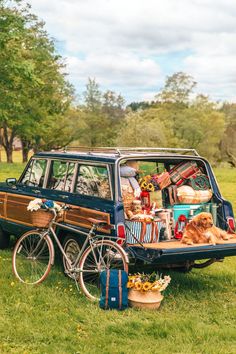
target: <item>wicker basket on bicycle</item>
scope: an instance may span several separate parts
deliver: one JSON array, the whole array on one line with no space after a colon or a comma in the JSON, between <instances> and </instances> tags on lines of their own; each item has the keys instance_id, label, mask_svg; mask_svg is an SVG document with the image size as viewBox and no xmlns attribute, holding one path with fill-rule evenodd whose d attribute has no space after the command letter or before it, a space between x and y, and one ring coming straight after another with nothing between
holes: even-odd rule
<instances>
[{"instance_id":1,"label":"wicker basket on bicycle","mask_svg":"<svg viewBox=\"0 0 236 354\"><path fill-rule=\"evenodd\" d=\"M51 221L54 215L53 212L49 211L50 210L39 209L39 210L31 212L31 221L34 227L41 228L48 228Z\"/></svg>"}]
</instances>

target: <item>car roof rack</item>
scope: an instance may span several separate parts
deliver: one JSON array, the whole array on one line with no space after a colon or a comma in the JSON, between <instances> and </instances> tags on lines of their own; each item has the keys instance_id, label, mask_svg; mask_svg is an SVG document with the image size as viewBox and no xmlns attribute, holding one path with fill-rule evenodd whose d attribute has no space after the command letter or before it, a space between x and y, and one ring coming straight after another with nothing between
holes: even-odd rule
<instances>
[{"instance_id":1,"label":"car roof rack","mask_svg":"<svg viewBox=\"0 0 236 354\"><path fill-rule=\"evenodd\" d=\"M63 150L64 152L71 151L81 152L90 154L99 153L116 154L120 156L127 154L136 152L145 153L151 152L154 153L156 152L161 153L174 153L187 154L192 155L199 156L198 152L194 149L174 148L159 148L137 147L134 148L130 147L86 147L82 146L78 147L72 147L67 147Z\"/></svg>"}]
</instances>

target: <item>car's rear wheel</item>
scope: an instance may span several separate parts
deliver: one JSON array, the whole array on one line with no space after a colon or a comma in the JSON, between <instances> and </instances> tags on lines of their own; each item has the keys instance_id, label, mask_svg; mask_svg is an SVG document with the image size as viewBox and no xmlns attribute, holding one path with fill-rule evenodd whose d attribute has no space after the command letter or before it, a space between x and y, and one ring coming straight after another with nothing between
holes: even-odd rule
<instances>
[{"instance_id":1,"label":"car's rear wheel","mask_svg":"<svg viewBox=\"0 0 236 354\"><path fill-rule=\"evenodd\" d=\"M215 262L216 262L216 259L214 258L212 259L207 259L199 260L195 260L194 265L193 263L193 268L197 268L199 269L204 268L209 266Z\"/></svg>"},{"instance_id":2,"label":"car's rear wheel","mask_svg":"<svg viewBox=\"0 0 236 354\"><path fill-rule=\"evenodd\" d=\"M81 245L78 239L78 235L77 237L73 235L70 235L66 236L63 243L63 247L66 254L70 260L72 264L73 264L76 259L77 256L81 249ZM64 256L63 257L63 265L65 274L71 278L75 279L74 278L70 273L69 269L70 267Z\"/></svg>"}]
</instances>

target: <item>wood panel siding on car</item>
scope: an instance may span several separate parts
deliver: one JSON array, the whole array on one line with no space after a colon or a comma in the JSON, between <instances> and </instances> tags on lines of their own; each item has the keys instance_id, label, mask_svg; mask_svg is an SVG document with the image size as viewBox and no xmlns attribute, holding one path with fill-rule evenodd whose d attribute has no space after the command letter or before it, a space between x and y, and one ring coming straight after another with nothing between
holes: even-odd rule
<instances>
[{"instance_id":1,"label":"wood panel siding on car","mask_svg":"<svg viewBox=\"0 0 236 354\"><path fill-rule=\"evenodd\" d=\"M6 207L5 209L6 205L6 193L4 192L0 192L0 217L5 217L6 215L6 209L5 211Z\"/></svg>"},{"instance_id":2,"label":"wood panel siding on car","mask_svg":"<svg viewBox=\"0 0 236 354\"><path fill-rule=\"evenodd\" d=\"M69 224L82 227L89 228L91 227L91 223L87 220L90 218L98 219L99 220L103 220L108 224L110 224L110 214L108 213L81 207L73 206L72 205L73 209L66 212L64 218L64 222L68 223ZM106 230L102 228L98 230L101 231L105 233L110 233L110 230Z\"/></svg>"},{"instance_id":3,"label":"wood panel siding on car","mask_svg":"<svg viewBox=\"0 0 236 354\"><path fill-rule=\"evenodd\" d=\"M31 225L31 218L30 213L31 212L27 211L27 207L30 201L34 199L33 197L23 195L15 194L9 194L11 193L7 194L6 205L6 219L9 220L19 223L22 223L27 225Z\"/></svg>"}]
</instances>

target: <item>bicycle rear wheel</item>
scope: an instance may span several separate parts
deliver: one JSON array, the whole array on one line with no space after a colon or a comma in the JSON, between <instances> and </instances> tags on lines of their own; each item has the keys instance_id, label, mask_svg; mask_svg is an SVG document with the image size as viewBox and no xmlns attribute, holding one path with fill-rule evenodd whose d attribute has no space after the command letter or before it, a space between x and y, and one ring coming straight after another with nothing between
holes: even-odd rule
<instances>
[{"instance_id":1,"label":"bicycle rear wheel","mask_svg":"<svg viewBox=\"0 0 236 354\"><path fill-rule=\"evenodd\" d=\"M37 231L33 230L23 234L17 242L14 248L13 253L12 263L13 267L13 271L15 275L21 282L32 285L34 284L38 284L44 280L49 273L51 268L51 264L53 263L54 255L53 245L51 240L47 234L46 235Z\"/></svg>"},{"instance_id":2,"label":"bicycle rear wheel","mask_svg":"<svg viewBox=\"0 0 236 354\"><path fill-rule=\"evenodd\" d=\"M98 300L100 296L100 273L105 270L112 269L119 269L128 272L128 265L125 253L122 248L112 241L106 240L101 240L90 246L85 250L81 257L79 264L79 269L80 271L78 280L81 288L84 293L89 299L94 300Z\"/></svg>"}]
</instances>

